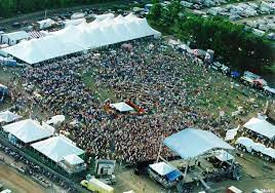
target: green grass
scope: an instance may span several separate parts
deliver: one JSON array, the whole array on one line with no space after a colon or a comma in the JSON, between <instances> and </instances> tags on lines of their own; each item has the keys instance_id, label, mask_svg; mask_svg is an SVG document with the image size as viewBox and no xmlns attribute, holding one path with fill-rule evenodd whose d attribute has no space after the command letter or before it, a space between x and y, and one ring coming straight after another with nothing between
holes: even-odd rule
<instances>
[{"instance_id":1,"label":"green grass","mask_svg":"<svg viewBox=\"0 0 275 193\"><path fill-rule=\"evenodd\" d=\"M100 87L96 86L96 81L95 77L96 71L94 70L95 71L90 71L85 73L82 75L82 79L86 86L94 95L100 102L104 102L108 98L113 101L116 101L116 98L113 90L105 85L100 85Z\"/></svg>"}]
</instances>

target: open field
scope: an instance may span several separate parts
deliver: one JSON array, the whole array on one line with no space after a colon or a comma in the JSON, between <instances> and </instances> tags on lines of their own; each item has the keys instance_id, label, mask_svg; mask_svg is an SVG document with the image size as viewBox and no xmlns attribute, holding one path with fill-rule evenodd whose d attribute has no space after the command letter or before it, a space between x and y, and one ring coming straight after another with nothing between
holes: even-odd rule
<instances>
[{"instance_id":1,"label":"open field","mask_svg":"<svg viewBox=\"0 0 275 193\"><path fill-rule=\"evenodd\" d=\"M25 176L19 173L13 169L8 167L5 165L1 163L0 164L0 181L4 186L6 188L10 189L15 193L47 193L47 191L42 187Z\"/></svg>"}]
</instances>

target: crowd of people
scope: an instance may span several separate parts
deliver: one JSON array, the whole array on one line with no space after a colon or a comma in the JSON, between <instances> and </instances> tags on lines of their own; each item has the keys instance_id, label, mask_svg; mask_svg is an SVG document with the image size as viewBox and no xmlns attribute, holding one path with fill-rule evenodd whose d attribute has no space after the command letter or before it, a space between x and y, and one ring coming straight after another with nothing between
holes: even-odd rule
<instances>
[{"instance_id":1,"label":"crowd of people","mask_svg":"<svg viewBox=\"0 0 275 193\"><path fill-rule=\"evenodd\" d=\"M62 114L66 116L66 122L59 129L65 132L80 147L86 150L89 158L100 158L115 159L130 164L134 164L139 161L156 160L163 139L171 134L188 127L195 127L210 130L220 135L218 131L222 126L224 130L232 127L229 119L216 119L212 113L206 111L201 104L206 104L207 109L212 107L206 94L210 91L218 93L217 88L210 87L213 81L222 81L222 76L208 71L201 60L187 53L183 54L177 52L161 39L145 38L131 41L132 49L126 49L119 45L114 45L82 54L60 58L38 64L24 69L22 74L23 84L29 94L30 98L26 99L26 95L20 94L14 99L16 103L22 105L31 101L32 114L38 119L46 119L53 115ZM103 107L107 100L113 103L130 100L147 111L144 115L128 114L122 114L115 117L105 111ZM161 152L162 157L170 157L173 153L164 147ZM225 85L222 93L227 96L231 88ZM109 96L104 97L99 88L104 88ZM73 120L75 124L71 124Z\"/></svg>"}]
</instances>

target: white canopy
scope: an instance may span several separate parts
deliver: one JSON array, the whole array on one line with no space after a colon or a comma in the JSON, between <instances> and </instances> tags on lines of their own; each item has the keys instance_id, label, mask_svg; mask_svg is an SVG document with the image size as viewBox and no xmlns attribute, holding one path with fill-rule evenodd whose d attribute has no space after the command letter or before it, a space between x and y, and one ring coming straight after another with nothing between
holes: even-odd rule
<instances>
[{"instance_id":1,"label":"white canopy","mask_svg":"<svg viewBox=\"0 0 275 193\"><path fill-rule=\"evenodd\" d=\"M65 116L63 115L56 115L50 118L50 119L46 121L47 124L51 124L55 125L61 123L65 121Z\"/></svg>"},{"instance_id":2,"label":"white canopy","mask_svg":"<svg viewBox=\"0 0 275 193\"><path fill-rule=\"evenodd\" d=\"M229 141L234 139L238 131L238 128L234 128L236 129L231 129L226 132L225 141Z\"/></svg>"},{"instance_id":3,"label":"white canopy","mask_svg":"<svg viewBox=\"0 0 275 193\"><path fill-rule=\"evenodd\" d=\"M71 165L78 165L84 163L84 160L83 160L78 156L74 154L70 154L72 155L68 155L64 157L65 158L63 159Z\"/></svg>"},{"instance_id":4,"label":"white canopy","mask_svg":"<svg viewBox=\"0 0 275 193\"><path fill-rule=\"evenodd\" d=\"M10 33L1 35L4 37L4 36L9 38L10 39L15 41L29 38L29 34L25 31L18 31Z\"/></svg>"},{"instance_id":5,"label":"white canopy","mask_svg":"<svg viewBox=\"0 0 275 193\"><path fill-rule=\"evenodd\" d=\"M218 160L223 161L227 161L235 159L234 158L232 155L227 152L223 150L219 150L214 153L218 154L215 156Z\"/></svg>"},{"instance_id":6,"label":"white canopy","mask_svg":"<svg viewBox=\"0 0 275 193\"><path fill-rule=\"evenodd\" d=\"M69 26L59 31L49 33L49 35L38 39L34 39L27 41L20 42L19 44L3 49L3 51L27 63L32 64L73 53L84 51L88 49L92 49L112 44L149 36L158 36L161 34L149 26L146 19L142 19L137 17L132 14L130 14L124 17L120 15L114 18L108 17L102 20L98 19L88 24L89 23L84 22L77 26Z\"/></svg>"},{"instance_id":7,"label":"white canopy","mask_svg":"<svg viewBox=\"0 0 275 193\"><path fill-rule=\"evenodd\" d=\"M172 167L164 162L160 162L158 163L150 164L149 167L157 173L162 176L163 176L175 170L176 169Z\"/></svg>"},{"instance_id":8,"label":"white canopy","mask_svg":"<svg viewBox=\"0 0 275 193\"><path fill-rule=\"evenodd\" d=\"M266 148L266 146L262 144L258 143L255 143L252 139L245 137L240 137L236 140L236 144L240 144L244 146L248 152L251 152L253 150L260 153L264 154L273 158L275 158L275 150L272 148Z\"/></svg>"},{"instance_id":9,"label":"white canopy","mask_svg":"<svg viewBox=\"0 0 275 193\"><path fill-rule=\"evenodd\" d=\"M54 129L40 125L39 122L31 119L27 119L25 120L19 121L14 123L3 126L4 131L5 131L13 135L20 140L25 143L29 143L32 142L52 136L54 132Z\"/></svg>"},{"instance_id":10,"label":"white canopy","mask_svg":"<svg viewBox=\"0 0 275 193\"><path fill-rule=\"evenodd\" d=\"M3 122L9 123L19 119L23 117L21 116L16 114L9 111L2 111L4 112L0 112L0 123Z\"/></svg>"},{"instance_id":11,"label":"white canopy","mask_svg":"<svg viewBox=\"0 0 275 193\"><path fill-rule=\"evenodd\" d=\"M275 126L265 120L260 119L256 118L251 118L248 122L244 124L244 127L257 133L266 137L270 139L274 139L275 137Z\"/></svg>"},{"instance_id":12,"label":"white canopy","mask_svg":"<svg viewBox=\"0 0 275 193\"><path fill-rule=\"evenodd\" d=\"M179 132L168 137L164 139L164 144L179 155L184 159L194 158L208 152L209 151L215 149L234 149L233 147L212 133L208 131L201 130L192 128L188 128Z\"/></svg>"},{"instance_id":13,"label":"white canopy","mask_svg":"<svg viewBox=\"0 0 275 193\"><path fill-rule=\"evenodd\" d=\"M120 103L111 104L110 106L113 108L114 108L119 111L122 112L126 112L135 110L130 106L124 102L120 102Z\"/></svg>"},{"instance_id":14,"label":"white canopy","mask_svg":"<svg viewBox=\"0 0 275 193\"><path fill-rule=\"evenodd\" d=\"M44 29L50 27L55 24L55 21L51 20L53 19L47 18L49 19L45 19L37 22L39 25L40 29Z\"/></svg>"},{"instance_id":15,"label":"white canopy","mask_svg":"<svg viewBox=\"0 0 275 193\"><path fill-rule=\"evenodd\" d=\"M74 145L72 141L67 138L63 136L55 136L57 137L52 137L48 139L32 144L31 146L38 151L43 154L47 157L55 162L59 162L65 159L63 158L71 154L80 155L84 153L84 151Z\"/></svg>"}]
</instances>

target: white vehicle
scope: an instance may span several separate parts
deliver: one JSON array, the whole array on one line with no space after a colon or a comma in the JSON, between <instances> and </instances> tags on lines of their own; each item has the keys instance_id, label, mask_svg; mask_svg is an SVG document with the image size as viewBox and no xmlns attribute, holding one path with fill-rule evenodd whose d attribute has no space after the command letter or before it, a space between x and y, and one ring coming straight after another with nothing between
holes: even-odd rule
<instances>
[{"instance_id":1,"label":"white vehicle","mask_svg":"<svg viewBox=\"0 0 275 193\"><path fill-rule=\"evenodd\" d=\"M257 79L260 79L260 76L248 71L245 71L243 77L242 75L241 80L248 83L253 84L253 81Z\"/></svg>"},{"instance_id":2,"label":"white vehicle","mask_svg":"<svg viewBox=\"0 0 275 193\"><path fill-rule=\"evenodd\" d=\"M9 189L6 189L0 192L1 193L11 193L13 192Z\"/></svg>"}]
</instances>

